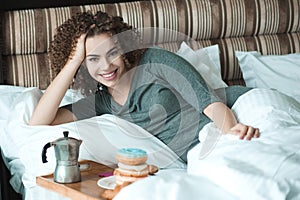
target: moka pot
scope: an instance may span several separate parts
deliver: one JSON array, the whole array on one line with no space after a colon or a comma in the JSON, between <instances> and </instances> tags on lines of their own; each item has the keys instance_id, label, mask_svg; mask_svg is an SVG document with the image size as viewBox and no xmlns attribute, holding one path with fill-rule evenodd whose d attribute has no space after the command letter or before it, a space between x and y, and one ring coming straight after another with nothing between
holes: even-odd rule
<instances>
[{"instance_id":1,"label":"moka pot","mask_svg":"<svg viewBox=\"0 0 300 200\"><path fill-rule=\"evenodd\" d=\"M78 162L79 152L79 148L82 142L82 140L78 140L74 138L70 137L68 137L69 132L67 131L63 131L64 137L48 143L43 147L42 154L42 159L43 163L49 162L47 161L46 152L49 147L54 146L55 153L56 159L56 165L54 173L54 181L60 183L72 183L81 181L81 176L79 167Z\"/></svg>"}]
</instances>

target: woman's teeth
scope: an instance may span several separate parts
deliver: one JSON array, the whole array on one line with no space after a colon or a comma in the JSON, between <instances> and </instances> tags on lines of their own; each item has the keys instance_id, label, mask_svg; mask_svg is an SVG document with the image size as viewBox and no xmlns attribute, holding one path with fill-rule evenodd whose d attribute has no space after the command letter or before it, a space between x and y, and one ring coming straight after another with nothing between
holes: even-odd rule
<instances>
[{"instance_id":1,"label":"woman's teeth","mask_svg":"<svg viewBox=\"0 0 300 200\"><path fill-rule=\"evenodd\" d=\"M103 77L108 78L113 76L115 72L114 70L112 73L106 74L102 74Z\"/></svg>"},{"instance_id":2,"label":"woman's teeth","mask_svg":"<svg viewBox=\"0 0 300 200\"><path fill-rule=\"evenodd\" d=\"M114 71L110 73L100 74L102 77L108 80L114 79L117 73L116 74L117 70L118 69L114 70Z\"/></svg>"}]
</instances>

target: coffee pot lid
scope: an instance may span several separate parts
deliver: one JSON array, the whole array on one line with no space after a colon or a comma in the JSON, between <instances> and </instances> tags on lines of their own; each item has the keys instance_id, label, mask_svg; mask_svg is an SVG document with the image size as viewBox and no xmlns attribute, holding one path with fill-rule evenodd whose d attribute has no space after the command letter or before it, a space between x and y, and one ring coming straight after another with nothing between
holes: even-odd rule
<instances>
[{"instance_id":1,"label":"coffee pot lid","mask_svg":"<svg viewBox=\"0 0 300 200\"><path fill-rule=\"evenodd\" d=\"M79 140L72 137L68 137L69 133L69 131L63 131L64 137L58 139L53 142L55 145L59 145L74 144L72 143L79 145L77 144L81 144L82 140Z\"/></svg>"}]
</instances>

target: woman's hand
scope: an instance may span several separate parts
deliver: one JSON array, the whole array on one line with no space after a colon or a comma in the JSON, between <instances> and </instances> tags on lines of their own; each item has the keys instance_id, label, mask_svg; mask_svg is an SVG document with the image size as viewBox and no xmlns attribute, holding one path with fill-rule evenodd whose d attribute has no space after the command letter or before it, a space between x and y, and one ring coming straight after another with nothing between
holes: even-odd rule
<instances>
[{"instance_id":1,"label":"woman's hand","mask_svg":"<svg viewBox=\"0 0 300 200\"><path fill-rule=\"evenodd\" d=\"M258 138L260 136L259 129L254 127L245 125L240 123L238 123L232 127L228 132L228 133L236 135L241 139L251 140L253 138Z\"/></svg>"},{"instance_id":2,"label":"woman's hand","mask_svg":"<svg viewBox=\"0 0 300 200\"><path fill-rule=\"evenodd\" d=\"M69 57L68 62L76 62L80 67L80 64L84 61L85 57L85 46L86 34L83 34L78 38L75 50L72 51Z\"/></svg>"},{"instance_id":3,"label":"woman's hand","mask_svg":"<svg viewBox=\"0 0 300 200\"><path fill-rule=\"evenodd\" d=\"M204 114L206 114L215 124L221 131L223 134L228 133L236 135L241 139L251 140L253 138L258 138L259 136L259 129L251 126L245 125L241 123L238 123L236 118L231 110L224 104L220 102L216 102L211 104L204 109Z\"/></svg>"}]
</instances>

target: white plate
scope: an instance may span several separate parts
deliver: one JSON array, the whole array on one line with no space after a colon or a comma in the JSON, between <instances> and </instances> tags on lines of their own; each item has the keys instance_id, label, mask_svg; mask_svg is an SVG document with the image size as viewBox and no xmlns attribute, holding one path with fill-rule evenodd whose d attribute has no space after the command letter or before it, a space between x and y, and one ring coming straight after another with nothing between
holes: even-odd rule
<instances>
[{"instance_id":1,"label":"white plate","mask_svg":"<svg viewBox=\"0 0 300 200\"><path fill-rule=\"evenodd\" d=\"M106 189L114 189L116 185L116 177L114 176L108 176L110 177L105 177L98 180L97 182L98 186L99 186Z\"/></svg>"}]
</instances>

